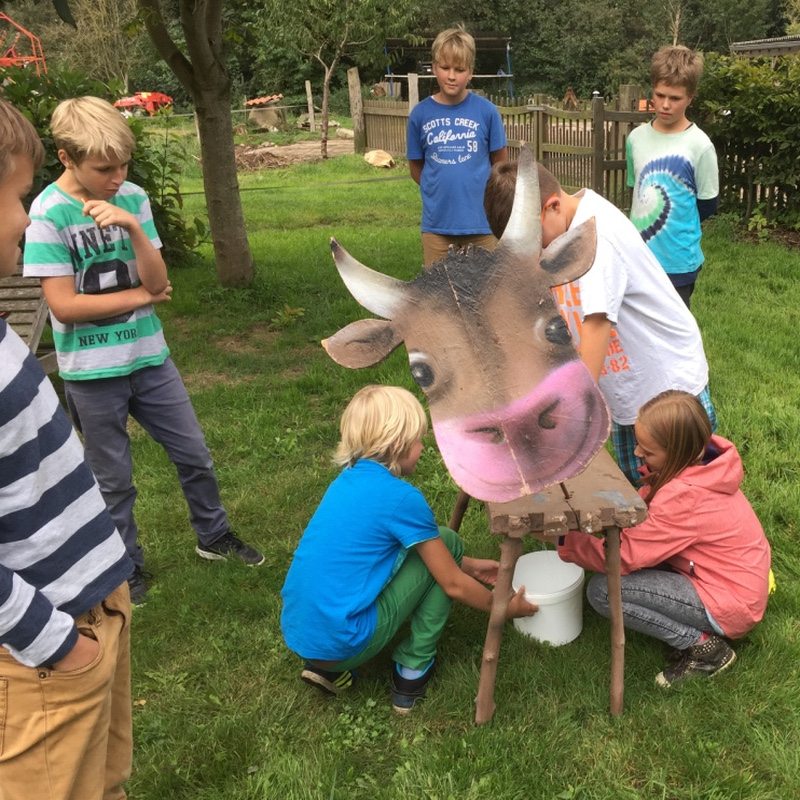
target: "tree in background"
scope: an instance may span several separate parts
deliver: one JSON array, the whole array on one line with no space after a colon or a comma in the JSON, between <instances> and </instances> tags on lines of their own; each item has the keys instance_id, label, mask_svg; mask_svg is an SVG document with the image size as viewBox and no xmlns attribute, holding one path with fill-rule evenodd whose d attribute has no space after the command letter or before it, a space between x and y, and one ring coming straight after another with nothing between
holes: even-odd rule
<instances>
[{"instance_id":1,"label":"tree in background","mask_svg":"<svg viewBox=\"0 0 800 800\"><path fill-rule=\"evenodd\" d=\"M71 10L81 23L74 28L61 21L51 20L38 31L46 55L57 47L60 63L74 70L79 70L105 83L119 81L128 93L130 72L143 59L143 47L146 37L135 23L138 11L136 0L71 0Z\"/></svg>"},{"instance_id":2,"label":"tree in background","mask_svg":"<svg viewBox=\"0 0 800 800\"><path fill-rule=\"evenodd\" d=\"M218 278L223 286L240 286L250 284L254 275L254 264L247 237L239 191L234 150L234 139L231 109L231 80L225 57L222 18L223 0L177 0L177 13L185 44L185 52L172 34L165 15L167 4L157 0L137 0L147 30L158 52L192 97L198 123L205 195Z\"/></svg>"},{"instance_id":3,"label":"tree in background","mask_svg":"<svg viewBox=\"0 0 800 800\"><path fill-rule=\"evenodd\" d=\"M405 35L419 11L421 4L418 0L305 0L301 3L288 3L283 0L271 0L265 4L261 16L260 38L285 50L294 50L307 58L315 60L323 69L323 88L321 112L321 156L327 159L327 145L331 82L344 58L364 59L381 52L386 36Z\"/></svg>"},{"instance_id":4,"label":"tree in background","mask_svg":"<svg viewBox=\"0 0 800 800\"><path fill-rule=\"evenodd\" d=\"M787 27L787 34L794 35L800 35L800 0L787 0L785 9L787 17L789 18L789 23Z\"/></svg>"}]
</instances>

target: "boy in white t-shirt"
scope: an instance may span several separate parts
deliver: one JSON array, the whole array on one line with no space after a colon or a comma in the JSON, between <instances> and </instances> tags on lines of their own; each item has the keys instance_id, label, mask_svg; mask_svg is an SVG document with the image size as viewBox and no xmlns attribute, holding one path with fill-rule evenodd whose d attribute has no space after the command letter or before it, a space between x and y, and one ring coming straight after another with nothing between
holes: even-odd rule
<instances>
[{"instance_id":1,"label":"boy in white t-shirt","mask_svg":"<svg viewBox=\"0 0 800 800\"><path fill-rule=\"evenodd\" d=\"M634 424L640 406L666 389L681 389L699 397L716 429L716 417L708 390L708 368L696 320L675 291L665 273L628 218L605 198L586 188L573 195L565 194L551 172L537 163L541 200L542 247L547 247L555 238L592 217L596 219L597 249L592 268L578 280L552 290L581 357L604 393L612 418L612 441L619 465L630 481L638 485L641 460L635 456ZM494 166L486 188L485 209L495 237L501 237L512 211L518 163L508 162Z\"/></svg>"}]
</instances>

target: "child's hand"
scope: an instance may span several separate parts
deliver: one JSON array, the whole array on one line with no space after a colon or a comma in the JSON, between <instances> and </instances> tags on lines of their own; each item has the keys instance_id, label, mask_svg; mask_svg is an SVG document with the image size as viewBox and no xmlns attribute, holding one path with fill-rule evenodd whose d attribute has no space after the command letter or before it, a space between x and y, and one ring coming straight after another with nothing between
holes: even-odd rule
<instances>
[{"instance_id":1,"label":"child's hand","mask_svg":"<svg viewBox=\"0 0 800 800\"><path fill-rule=\"evenodd\" d=\"M484 584L493 586L496 585L499 567L499 562L488 559L478 559L466 557L463 557L461 567L466 574Z\"/></svg>"},{"instance_id":2,"label":"child's hand","mask_svg":"<svg viewBox=\"0 0 800 800\"><path fill-rule=\"evenodd\" d=\"M149 298L149 303L155 304L171 300L170 294L171 294L173 288L170 281L167 281L167 285L163 291L157 294L152 294L148 292Z\"/></svg>"},{"instance_id":3,"label":"child's hand","mask_svg":"<svg viewBox=\"0 0 800 800\"><path fill-rule=\"evenodd\" d=\"M84 216L90 216L97 224L102 229L112 226L118 226L126 230L138 224L135 216L129 212L103 200L89 200L84 202L82 212Z\"/></svg>"},{"instance_id":4,"label":"child's hand","mask_svg":"<svg viewBox=\"0 0 800 800\"><path fill-rule=\"evenodd\" d=\"M512 619L520 617L524 617L533 616L539 609L538 605L528 602L524 597L525 587L521 586L510 600L506 615L506 619Z\"/></svg>"},{"instance_id":5,"label":"child's hand","mask_svg":"<svg viewBox=\"0 0 800 800\"><path fill-rule=\"evenodd\" d=\"M53 670L60 672L66 672L81 669L92 663L98 656L100 649L99 643L95 639L80 633L74 647L64 658L53 664Z\"/></svg>"}]
</instances>

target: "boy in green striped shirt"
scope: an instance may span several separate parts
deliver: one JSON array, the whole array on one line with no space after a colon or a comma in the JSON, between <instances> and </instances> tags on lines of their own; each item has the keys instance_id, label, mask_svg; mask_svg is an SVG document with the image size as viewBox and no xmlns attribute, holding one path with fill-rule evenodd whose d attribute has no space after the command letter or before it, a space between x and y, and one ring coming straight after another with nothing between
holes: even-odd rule
<instances>
[{"instance_id":1,"label":"boy in green striped shirt","mask_svg":"<svg viewBox=\"0 0 800 800\"><path fill-rule=\"evenodd\" d=\"M128 166L136 141L124 117L109 103L96 97L81 97L62 102L55 110L50 126L64 173L35 199L30 210L31 222L26 238L24 275L39 277L50 309L60 374L64 382L67 405L76 427L83 434L87 457L99 483L104 499L136 567L130 582L132 600L141 604L147 591L143 555L133 514L135 498L127 423L130 415L163 447L176 468L197 537L196 553L209 560L236 558L250 565L263 564L263 555L245 544L231 532L208 448L179 373L172 362L155 306L170 299L171 287L146 192L126 180Z\"/></svg>"}]
</instances>

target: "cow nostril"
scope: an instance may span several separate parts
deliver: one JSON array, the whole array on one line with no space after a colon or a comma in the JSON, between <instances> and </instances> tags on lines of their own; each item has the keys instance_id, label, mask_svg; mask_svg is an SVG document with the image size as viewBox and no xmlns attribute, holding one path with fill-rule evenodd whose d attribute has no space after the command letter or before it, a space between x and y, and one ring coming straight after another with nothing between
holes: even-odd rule
<instances>
[{"instance_id":1,"label":"cow nostril","mask_svg":"<svg viewBox=\"0 0 800 800\"><path fill-rule=\"evenodd\" d=\"M477 428L470 431L473 433L488 434L491 443L497 445L502 444L507 440L502 430L496 427L486 427L484 428Z\"/></svg>"},{"instance_id":2,"label":"cow nostril","mask_svg":"<svg viewBox=\"0 0 800 800\"><path fill-rule=\"evenodd\" d=\"M554 402L539 414L538 421L539 427L546 429L554 429L557 425L557 421L552 415L558 406L560 401L557 398Z\"/></svg>"}]
</instances>

